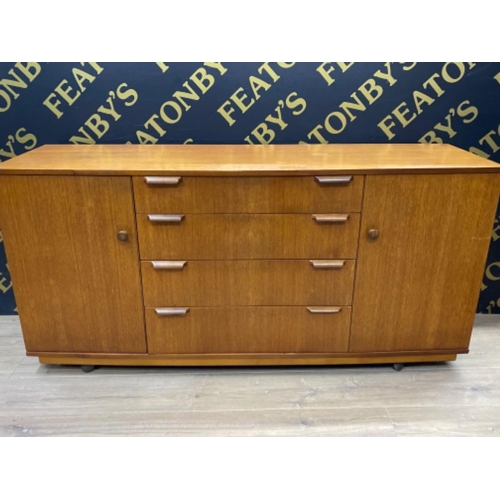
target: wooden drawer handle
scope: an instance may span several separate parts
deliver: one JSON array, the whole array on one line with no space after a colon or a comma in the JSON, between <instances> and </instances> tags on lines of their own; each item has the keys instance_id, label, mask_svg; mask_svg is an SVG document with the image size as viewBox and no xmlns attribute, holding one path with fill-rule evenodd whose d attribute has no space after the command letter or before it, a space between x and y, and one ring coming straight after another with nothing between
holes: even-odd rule
<instances>
[{"instance_id":1,"label":"wooden drawer handle","mask_svg":"<svg viewBox=\"0 0 500 500\"><path fill-rule=\"evenodd\" d=\"M153 268L157 270L182 270L185 266L187 262L188 261L152 261L151 263Z\"/></svg>"},{"instance_id":2,"label":"wooden drawer handle","mask_svg":"<svg viewBox=\"0 0 500 500\"><path fill-rule=\"evenodd\" d=\"M343 268L345 264L345 260L323 261L325 260L311 260L310 263L314 269L339 269Z\"/></svg>"},{"instance_id":3,"label":"wooden drawer handle","mask_svg":"<svg viewBox=\"0 0 500 500\"><path fill-rule=\"evenodd\" d=\"M339 313L342 309L338 307L307 307L307 311L310 313L315 314L332 314Z\"/></svg>"},{"instance_id":4,"label":"wooden drawer handle","mask_svg":"<svg viewBox=\"0 0 500 500\"><path fill-rule=\"evenodd\" d=\"M185 307L186 308L177 307L175 308L155 308L155 312L156 312L158 316L182 316L186 315L189 311L189 308Z\"/></svg>"},{"instance_id":5,"label":"wooden drawer handle","mask_svg":"<svg viewBox=\"0 0 500 500\"><path fill-rule=\"evenodd\" d=\"M319 184L324 185L342 185L349 184L352 180L353 176L315 176L315 179Z\"/></svg>"},{"instance_id":6,"label":"wooden drawer handle","mask_svg":"<svg viewBox=\"0 0 500 500\"><path fill-rule=\"evenodd\" d=\"M347 221L349 217L349 214L342 214L322 215L315 214L311 217L318 223L342 223Z\"/></svg>"},{"instance_id":7,"label":"wooden drawer handle","mask_svg":"<svg viewBox=\"0 0 500 500\"><path fill-rule=\"evenodd\" d=\"M177 185L181 182L182 178L183 177L166 177L164 176L160 177L150 176L146 176L145 178L144 176L145 183L149 185Z\"/></svg>"},{"instance_id":8,"label":"wooden drawer handle","mask_svg":"<svg viewBox=\"0 0 500 500\"><path fill-rule=\"evenodd\" d=\"M177 223L181 222L184 218L185 216L182 214L170 214L166 215L158 214L148 214L147 217L149 221L154 222L172 222Z\"/></svg>"}]
</instances>

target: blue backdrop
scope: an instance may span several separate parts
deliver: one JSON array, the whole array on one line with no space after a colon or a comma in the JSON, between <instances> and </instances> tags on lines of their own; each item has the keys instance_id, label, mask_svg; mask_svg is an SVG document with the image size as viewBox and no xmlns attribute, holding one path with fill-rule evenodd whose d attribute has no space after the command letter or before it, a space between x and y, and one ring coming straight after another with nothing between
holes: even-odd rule
<instances>
[{"instance_id":1,"label":"blue backdrop","mask_svg":"<svg viewBox=\"0 0 500 500\"><path fill-rule=\"evenodd\" d=\"M44 144L140 143L233 143L276 144L280 143L445 142L500 162L500 63L319 63L0 63L0 163ZM497 214L477 311L488 313L500 312L500 231ZM14 292L0 236L0 314L16 314Z\"/></svg>"}]
</instances>

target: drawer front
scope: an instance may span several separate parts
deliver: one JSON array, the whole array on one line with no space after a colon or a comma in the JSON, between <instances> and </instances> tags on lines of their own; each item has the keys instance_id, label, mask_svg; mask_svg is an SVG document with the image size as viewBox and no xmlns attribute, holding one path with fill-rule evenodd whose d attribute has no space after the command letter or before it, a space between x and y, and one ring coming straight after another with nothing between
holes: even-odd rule
<instances>
[{"instance_id":1,"label":"drawer front","mask_svg":"<svg viewBox=\"0 0 500 500\"><path fill-rule=\"evenodd\" d=\"M294 305L351 304L355 261L351 260L229 260L225 261L146 261L141 262L145 306L156 306L164 304L175 306L186 304L194 306L230 306L247 305L251 306Z\"/></svg>"},{"instance_id":2,"label":"drawer front","mask_svg":"<svg viewBox=\"0 0 500 500\"><path fill-rule=\"evenodd\" d=\"M252 177L162 177L135 177L133 181L136 207L137 213L263 213L360 212L363 184L363 176Z\"/></svg>"},{"instance_id":3,"label":"drawer front","mask_svg":"<svg viewBox=\"0 0 500 500\"><path fill-rule=\"evenodd\" d=\"M140 251L142 260L239 259L351 259L356 257L359 222L359 214L347 214L305 215L255 215L231 214L227 215L197 214L179 215L157 214L151 215L137 214Z\"/></svg>"},{"instance_id":4,"label":"drawer front","mask_svg":"<svg viewBox=\"0 0 500 500\"><path fill-rule=\"evenodd\" d=\"M351 308L346 306L338 307L327 306L318 308L303 307L203 307L175 308L146 308L146 321L148 341L148 353L153 354L208 354L231 353L334 353L347 351Z\"/></svg>"}]
</instances>

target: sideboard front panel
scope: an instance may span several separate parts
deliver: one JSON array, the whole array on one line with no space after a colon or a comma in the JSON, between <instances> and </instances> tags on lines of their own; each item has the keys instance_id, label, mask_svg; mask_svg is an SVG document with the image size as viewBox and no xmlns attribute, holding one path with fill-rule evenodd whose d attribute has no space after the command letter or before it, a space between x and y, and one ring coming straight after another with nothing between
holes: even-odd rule
<instances>
[{"instance_id":1,"label":"sideboard front panel","mask_svg":"<svg viewBox=\"0 0 500 500\"><path fill-rule=\"evenodd\" d=\"M360 212L363 186L363 176L343 175L334 175L274 177L210 177L164 176L138 176L134 178L134 190L137 213L314 213L343 212Z\"/></svg>"},{"instance_id":2,"label":"sideboard front panel","mask_svg":"<svg viewBox=\"0 0 500 500\"><path fill-rule=\"evenodd\" d=\"M146 308L146 317L149 354L198 354L245 353L338 353L347 352L351 309L347 306L297 307L201 307L179 308Z\"/></svg>"},{"instance_id":3,"label":"sideboard front panel","mask_svg":"<svg viewBox=\"0 0 500 500\"><path fill-rule=\"evenodd\" d=\"M146 353L146 344L137 241L131 179L126 177L33 176L10 176L1 178L0 189L2 227L27 351L76 352ZM118 231L124 231L128 237L127 241L118 241Z\"/></svg>"},{"instance_id":4,"label":"sideboard front panel","mask_svg":"<svg viewBox=\"0 0 500 500\"><path fill-rule=\"evenodd\" d=\"M492 227L495 210L498 202L499 175L477 174L452 174L446 175L366 176L354 298L350 345L350 352L468 349L469 343ZM375 240L369 237L370 229L377 229L380 235Z\"/></svg>"},{"instance_id":5,"label":"sideboard front panel","mask_svg":"<svg viewBox=\"0 0 500 500\"><path fill-rule=\"evenodd\" d=\"M141 262L145 305L150 306L168 305L173 306L188 304L193 306L298 305L322 305L326 304L349 305L352 300L355 260L331 260L229 260L207 261L194 260L186 261L145 261Z\"/></svg>"},{"instance_id":6,"label":"sideboard front panel","mask_svg":"<svg viewBox=\"0 0 500 500\"><path fill-rule=\"evenodd\" d=\"M208 259L212 260L239 259L351 259L356 257L359 223L359 213L342 214L186 214L141 214L137 216L141 257L145 260L172 259ZM154 219L154 215L159 215L159 220Z\"/></svg>"}]
</instances>

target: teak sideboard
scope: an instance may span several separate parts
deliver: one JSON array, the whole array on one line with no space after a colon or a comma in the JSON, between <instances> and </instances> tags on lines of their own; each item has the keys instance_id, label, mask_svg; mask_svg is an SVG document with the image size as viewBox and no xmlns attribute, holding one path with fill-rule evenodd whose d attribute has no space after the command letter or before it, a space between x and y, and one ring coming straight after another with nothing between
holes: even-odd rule
<instances>
[{"instance_id":1,"label":"teak sideboard","mask_svg":"<svg viewBox=\"0 0 500 500\"><path fill-rule=\"evenodd\" d=\"M145 145L43 146L0 165L0 218L27 354L39 357L41 363L78 364L90 369L94 365L249 365L393 363L398 370L407 362L455 360L457 354L467 353L500 190L500 165L448 145L353 145L185 145Z\"/></svg>"}]
</instances>

